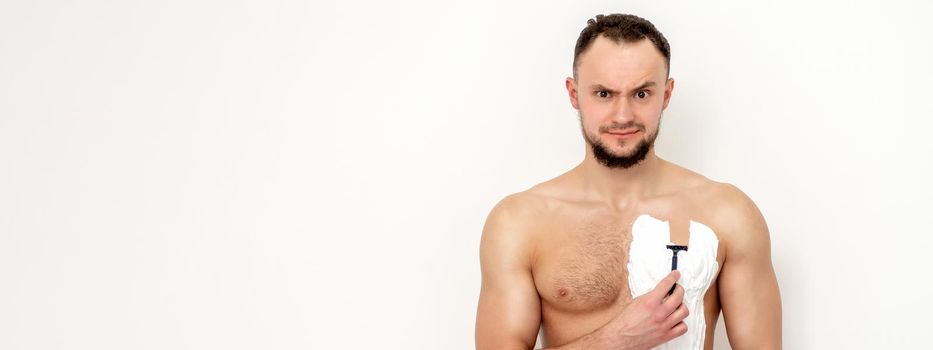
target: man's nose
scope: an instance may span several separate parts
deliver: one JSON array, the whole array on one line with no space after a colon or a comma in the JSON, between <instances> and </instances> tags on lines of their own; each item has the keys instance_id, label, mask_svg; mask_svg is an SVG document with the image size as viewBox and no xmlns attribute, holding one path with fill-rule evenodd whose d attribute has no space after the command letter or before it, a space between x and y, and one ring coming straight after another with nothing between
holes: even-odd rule
<instances>
[{"instance_id":1,"label":"man's nose","mask_svg":"<svg viewBox=\"0 0 933 350\"><path fill-rule=\"evenodd\" d=\"M620 98L613 101L615 102L612 107L612 112L611 117L614 122L620 124L624 124L633 120L634 120L634 114L633 107L628 99L624 98Z\"/></svg>"}]
</instances>

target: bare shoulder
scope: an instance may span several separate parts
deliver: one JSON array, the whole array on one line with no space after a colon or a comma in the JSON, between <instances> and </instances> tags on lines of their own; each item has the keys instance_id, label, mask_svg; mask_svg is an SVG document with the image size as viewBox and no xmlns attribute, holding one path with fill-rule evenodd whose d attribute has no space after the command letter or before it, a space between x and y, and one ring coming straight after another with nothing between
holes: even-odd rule
<instances>
[{"instance_id":1,"label":"bare shoulder","mask_svg":"<svg viewBox=\"0 0 933 350\"><path fill-rule=\"evenodd\" d=\"M748 195L736 186L726 183L713 182L704 186L700 196L706 205L706 214L710 219L718 236L725 245L727 257L734 258L770 249L770 235L765 220L758 207Z\"/></svg>"},{"instance_id":2,"label":"bare shoulder","mask_svg":"<svg viewBox=\"0 0 933 350\"><path fill-rule=\"evenodd\" d=\"M535 239L532 235L537 231L534 225L547 210L548 205L546 198L532 188L528 190L509 195L500 200L489 213L483 230L480 248L481 260L494 259L495 256L506 257L514 263L522 265L528 265L533 260Z\"/></svg>"},{"instance_id":3,"label":"bare shoulder","mask_svg":"<svg viewBox=\"0 0 933 350\"><path fill-rule=\"evenodd\" d=\"M680 185L697 206L702 207L704 217L708 218L718 235L735 245L750 244L749 240L768 240L767 226L759 209L752 199L743 191L735 185L727 183L714 181L688 169L673 164L674 168L672 172Z\"/></svg>"},{"instance_id":4,"label":"bare shoulder","mask_svg":"<svg viewBox=\"0 0 933 350\"><path fill-rule=\"evenodd\" d=\"M747 194L737 187L731 184L725 183L716 183L710 186L708 197L709 202L713 211L712 215L727 229L735 229L752 225L764 224L763 218L757 206Z\"/></svg>"},{"instance_id":5,"label":"bare shoulder","mask_svg":"<svg viewBox=\"0 0 933 350\"><path fill-rule=\"evenodd\" d=\"M561 201L563 191L561 189L565 187L566 174L536 185L526 190L508 195L498 202L492 210L487 221L487 225L490 221L496 224L523 225L530 225L540 220L542 216L553 210L556 204Z\"/></svg>"},{"instance_id":6,"label":"bare shoulder","mask_svg":"<svg viewBox=\"0 0 933 350\"><path fill-rule=\"evenodd\" d=\"M547 205L545 197L533 191L535 189L530 189L525 191L511 194L500 200L492 209L487 219L487 226L494 225L520 226L527 223L532 218L546 211Z\"/></svg>"},{"instance_id":7,"label":"bare shoulder","mask_svg":"<svg viewBox=\"0 0 933 350\"><path fill-rule=\"evenodd\" d=\"M699 187L697 192L704 202L709 204L710 209L712 209L717 216L723 216L735 219L749 219L760 214L756 205L748 195L736 186L728 183L718 182L707 180L707 183Z\"/></svg>"}]
</instances>

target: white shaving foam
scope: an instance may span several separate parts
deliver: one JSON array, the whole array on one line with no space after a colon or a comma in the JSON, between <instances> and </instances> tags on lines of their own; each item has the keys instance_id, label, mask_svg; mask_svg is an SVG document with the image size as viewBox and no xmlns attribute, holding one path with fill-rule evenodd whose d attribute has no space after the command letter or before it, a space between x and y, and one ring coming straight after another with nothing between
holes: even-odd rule
<instances>
[{"instance_id":1,"label":"white shaving foam","mask_svg":"<svg viewBox=\"0 0 933 350\"><path fill-rule=\"evenodd\" d=\"M682 273L678 283L685 288L684 303L690 314L684 321L688 329L687 333L655 348L664 350L671 349L703 349L706 331L704 307L704 296L718 272L719 265L716 259L719 241L713 230L700 222L690 221L688 250L678 253L678 270ZM654 289L659 281L670 273L673 254L672 250L666 248L671 242L668 222L657 219L644 213L636 219L632 228L632 239L627 267L629 272L628 281L633 299Z\"/></svg>"}]
</instances>

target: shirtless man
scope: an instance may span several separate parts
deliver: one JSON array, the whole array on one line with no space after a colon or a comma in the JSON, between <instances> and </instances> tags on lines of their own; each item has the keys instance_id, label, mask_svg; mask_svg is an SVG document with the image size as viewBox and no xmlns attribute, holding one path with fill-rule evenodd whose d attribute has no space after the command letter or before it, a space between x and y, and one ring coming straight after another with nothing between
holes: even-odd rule
<instances>
[{"instance_id":1,"label":"shirtless man","mask_svg":"<svg viewBox=\"0 0 933 350\"><path fill-rule=\"evenodd\" d=\"M713 349L714 330L721 310L732 349L779 349L781 345L781 302L770 255L770 236L764 220L754 203L736 187L709 179L658 157L653 147L662 113L670 101L675 81L669 78L670 49L666 40L649 21L630 15L607 15L590 20L577 41L573 77L565 80L571 104L578 110L587 150L583 162L564 174L519 193L508 196L494 207L486 222L480 248L482 283L476 322L476 349L532 349L540 328L545 347L559 349ZM689 250L676 253L665 244L687 245ZM681 259L677 272L671 272L674 253Z\"/></svg>"}]
</instances>

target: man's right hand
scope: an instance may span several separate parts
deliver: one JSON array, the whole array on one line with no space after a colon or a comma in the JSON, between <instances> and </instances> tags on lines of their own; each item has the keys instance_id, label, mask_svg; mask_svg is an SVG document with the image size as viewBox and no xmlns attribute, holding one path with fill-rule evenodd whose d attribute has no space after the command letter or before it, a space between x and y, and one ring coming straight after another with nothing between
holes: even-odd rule
<instances>
[{"instance_id":1,"label":"man's right hand","mask_svg":"<svg viewBox=\"0 0 933 350\"><path fill-rule=\"evenodd\" d=\"M666 295L676 283L680 276L680 272L675 270L659 282L653 290L636 298L614 319L599 329L561 348L610 349L651 349L686 333L688 329L683 321L688 315L689 311L683 303L684 289L678 284L671 295Z\"/></svg>"}]
</instances>

